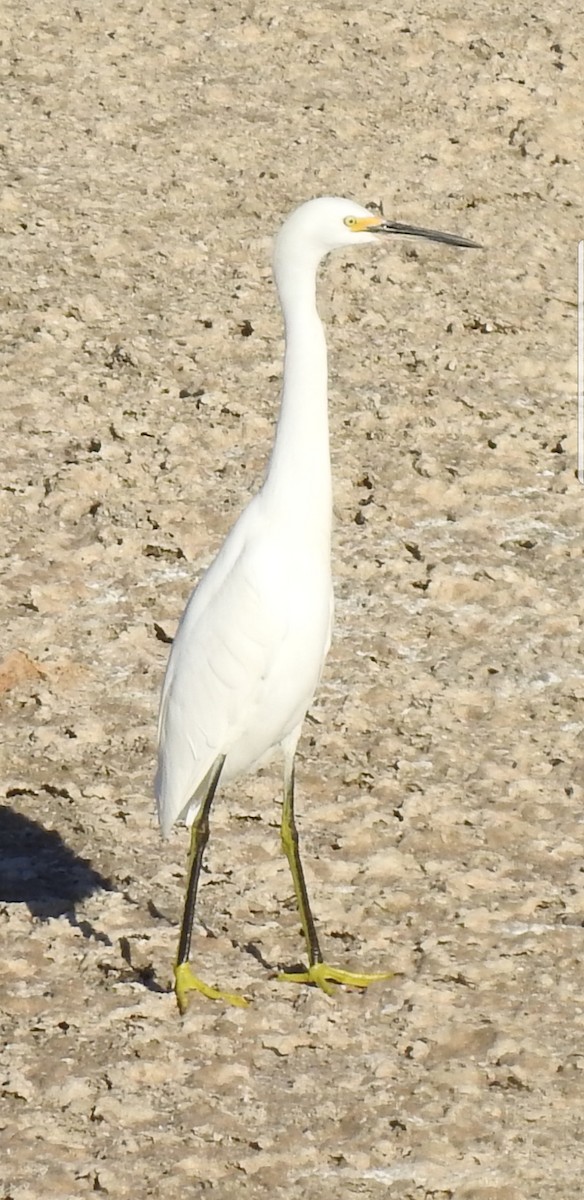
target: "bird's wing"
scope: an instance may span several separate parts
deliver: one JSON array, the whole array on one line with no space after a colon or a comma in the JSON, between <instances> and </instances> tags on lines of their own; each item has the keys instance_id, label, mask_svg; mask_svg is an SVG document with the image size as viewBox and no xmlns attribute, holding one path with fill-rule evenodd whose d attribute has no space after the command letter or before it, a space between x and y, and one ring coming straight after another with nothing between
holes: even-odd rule
<instances>
[{"instance_id":1,"label":"bird's wing","mask_svg":"<svg viewBox=\"0 0 584 1200\"><path fill-rule=\"evenodd\" d=\"M258 578L257 551L258 540L253 534L252 515L237 523L189 601L182 618L171 651L163 689L159 720L159 761L156 785L159 819L165 833L183 815L217 759L243 736L254 694L268 672L270 661L286 634L286 615L266 592L263 578Z\"/></svg>"}]
</instances>

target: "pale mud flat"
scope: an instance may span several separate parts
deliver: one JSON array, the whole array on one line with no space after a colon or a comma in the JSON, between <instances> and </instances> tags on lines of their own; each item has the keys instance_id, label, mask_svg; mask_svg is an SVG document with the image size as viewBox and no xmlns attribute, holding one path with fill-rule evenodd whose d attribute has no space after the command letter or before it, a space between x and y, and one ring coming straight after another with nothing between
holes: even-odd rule
<instances>
[{"instance_id":1,"label":"pale mud flat","mask_svg":"<svg viewBox=\"0 0 584 1200\"><path fill-rule=\"evenodd\" d=\"M566 1L548 18L524 5L403 6L118 3L4 3L0 41L2 284L1 402L3 567L0 678L3 730L0 968L3 1025L0 1120L0 1194L8 1200L150 1197L398 1197L402 1200L578 1200L582 1196L584 1025L582 534L584 493L576 478L576 243L581 234L584 35ZM328 262L319 287L330 347L337 612L334 645L298 754L298 800L305 864L325 949L340 966L397 972L388 983L330 998L275 982L276 965L297 962L303 951L287 867L279 849L279 768L231 787L217 800L194 949L202 975L251 998L246 1011L195 1000L183 1022L168 991L182 899L186 831L160 842L152 801L157 700L170 637L190 588L263 473L276 409L283 335L270 275L270 238L285 213L308 196L332 193L383 204L387 215L476 238L482 252L403 242Z\"/></svg>"}]
</instances>

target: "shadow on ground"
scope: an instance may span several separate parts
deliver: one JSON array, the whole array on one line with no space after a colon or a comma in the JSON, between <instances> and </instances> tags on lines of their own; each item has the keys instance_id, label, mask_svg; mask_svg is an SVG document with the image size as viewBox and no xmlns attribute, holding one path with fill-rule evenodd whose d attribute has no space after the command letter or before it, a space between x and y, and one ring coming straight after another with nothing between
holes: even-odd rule
<instances>
[{"instance_id":1,"label":"shadow on ground","mask_svg":"<svg viewBox=\"0 0 584 1200\"><path fill-rule=\"evenodd\" d=\"M93 869L86 859L79 857L63 840L58 831L45 829L41 824L3 804L0 808L0 904L25 903L33 917L43 920L64 916L88 937L100 937L88 922L78 920L75 911L76 905L98 890L112 891L112 882Z\"/></svg>"}]
</instances>

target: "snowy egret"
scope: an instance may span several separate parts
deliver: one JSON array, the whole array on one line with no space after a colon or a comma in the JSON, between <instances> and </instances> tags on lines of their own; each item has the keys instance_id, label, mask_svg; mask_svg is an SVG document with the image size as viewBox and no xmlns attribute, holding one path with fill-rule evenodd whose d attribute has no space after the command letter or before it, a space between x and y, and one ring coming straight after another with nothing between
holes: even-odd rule
<instances>
[{"instance_id":1,"label":"snowy egret","mask_svg":"<svg viewBox=\"0 0 584 1200\"><path fill-rule=\"evenodd\" d=\"M308 955L308 970L280 974L279 979L315 985L332 995L336 983L363 988L389 974L361 974L330 966L323 959L307 894L294 815L294 760L303 720L314 695L330 643L333 600L330 563L332 506L327 403L327 352L324 331L316 308L316 279L319 262L333 249L361 247L391 234L423 238L461 247L476 247L476 243L452 234L396 223L342 198L324 197L305 202L288 217L275 239L274 274L285 325L285 352L281 403L274 444L263 486L244 509L187 603L171 650L161 698L156 793L160 826L165 837L178 819L192 826L186 894L174 976L178 1008L184 1013L190 991L244 1006L244 997L207 985L191 971L189 956L198 881L209 832L209 814L217 787L259 765L271 751L279 750L283 760L284 787L281 840L290 868Z\"/></svg>"}]
</instances>

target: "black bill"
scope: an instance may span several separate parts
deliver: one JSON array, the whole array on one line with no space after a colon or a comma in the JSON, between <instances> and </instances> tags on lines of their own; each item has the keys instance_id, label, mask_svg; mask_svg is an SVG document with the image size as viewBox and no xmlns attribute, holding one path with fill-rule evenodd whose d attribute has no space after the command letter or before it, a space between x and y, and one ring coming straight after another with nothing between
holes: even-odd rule
<instances>
[{"instance_id":1,"label":"black bill","mask_svg":"<svg viewBox=\"0 0 584 1200\"><path fill-rule=\"evenodd\" d=\"M369 231L376 234L389 234L402 235L410 237L418 237L464 248L482 248L478 243L454 234L424 228L393 221L383 218L380 222L371 226Z\"/></svg>"}]
</instances>

